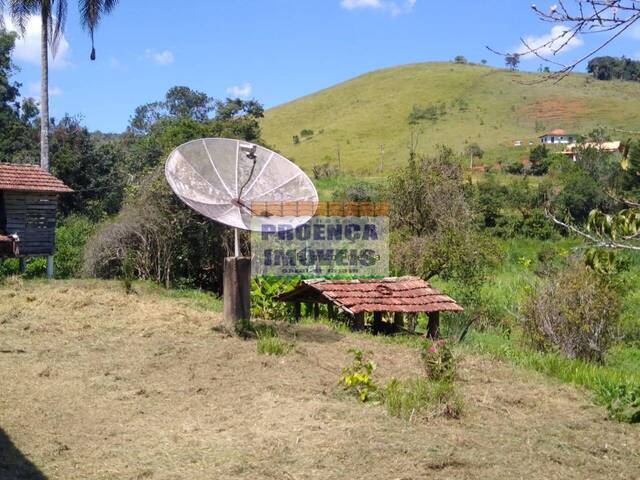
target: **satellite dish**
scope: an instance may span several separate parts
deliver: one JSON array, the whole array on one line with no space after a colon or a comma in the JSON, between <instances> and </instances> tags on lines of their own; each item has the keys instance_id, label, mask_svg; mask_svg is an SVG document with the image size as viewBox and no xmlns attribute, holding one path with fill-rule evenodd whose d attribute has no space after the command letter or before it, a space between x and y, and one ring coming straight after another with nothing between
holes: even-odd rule
<instances>
[{"instance_id":1,"label":"satellite dish","mask_svg":"<svg viewBox=\"0 0 640 480\"><path fill-rule=\"evenodd\" d=\"M206 138L188 142L178 147L169 155L165 168L165 175L170 186L183 202L206 217L238 229L260 231L263 223L273 223L273 216L277 215L279 225L287 225L291 229L306 223L314 214L318 204L318 194L312 182L298 166L277 153L258 145L238 140L222 138ZM288 206L275 213L273 207L279 204ZM236 256L239 256L238 233L236 229Z\"/></svg>"}]
</instances>

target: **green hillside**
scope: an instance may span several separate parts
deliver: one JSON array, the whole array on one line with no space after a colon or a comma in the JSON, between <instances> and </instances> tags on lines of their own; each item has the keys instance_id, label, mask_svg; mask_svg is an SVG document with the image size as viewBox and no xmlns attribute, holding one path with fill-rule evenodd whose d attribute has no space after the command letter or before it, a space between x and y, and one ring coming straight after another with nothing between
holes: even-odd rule
<instances>
[{"instance_id":1,"label":"green hillside","mask_svg":"<svg viewBox=\"0 0 640 480\"><path fill-rule=\"evenodd\" d=\"M550 82L534 83L542 77L534 73L515 72L478 65L460 65L449 63L422 63L389 68L368 73L343 83L268 110L263 123L263 137L270 144L306 168L329 160L337 165L339 151L342 170L363 175L376 175L380 170L381 145L384 145L384 170L388 172L397 164L406 160L412 132L418 137L418 151L431 151L436 144L444 144L462 152L467 142L477 142L487 153L483 162L490 163L526 157L529 141L537 141L537 136L551 128L563 128L573 133L585 133L597 126L635 130L640 129L640 82L597 81L583 74L574 74L557 84ZM424 108L434 105L441 116L436 120L423 120L413 125L408 122L414 104ZM301 136L302 129L313 130L313 136ZM514 140L522 140L525 146L514 147ZM299 144L294 144L293 135L299 136Z\"/></svg>"}]
</instances>

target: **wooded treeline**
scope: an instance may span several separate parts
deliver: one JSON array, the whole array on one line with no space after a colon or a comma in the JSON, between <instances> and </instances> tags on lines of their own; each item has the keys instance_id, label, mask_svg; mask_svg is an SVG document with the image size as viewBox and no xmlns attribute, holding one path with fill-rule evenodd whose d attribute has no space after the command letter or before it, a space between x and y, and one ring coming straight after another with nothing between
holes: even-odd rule
<instances>
[{"instance_id":1,"label":"wooded treeline","mask_svg":"<svg viewBox=\"0 0 640 480\"><path fill-rule=\"evenodd\" d=\"M587 71L595 78L599 80L615 80L640 81L640 61L625 57L619 57L603 56L593 58L588 62Z\"/></svg>"}]
</instances>

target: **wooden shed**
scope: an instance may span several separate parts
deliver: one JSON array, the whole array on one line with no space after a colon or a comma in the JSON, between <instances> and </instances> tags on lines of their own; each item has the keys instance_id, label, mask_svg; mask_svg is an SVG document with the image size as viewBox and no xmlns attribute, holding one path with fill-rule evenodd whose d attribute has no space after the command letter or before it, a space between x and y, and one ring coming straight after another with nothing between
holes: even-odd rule
<instances>
[{"instance_id":1,"label":"wooden shed","mask_svg":"<svg viewBox=\"0 0 640 480\"><path fill-rule=\"evenodd\" d=\"M48 274L52 276L52 258L55 248L55 235L58 194L73 191L60 180L36 165L0 163L0 256L14 256L23 259L30 256L48 256Z\"/></svg>"},{"instance_id":2,"label":"wooden shed","mask_svg":"<svg viewBox=\"0 0 640 480\"><path fill-rule=\"evenodd\" d=\"M404 324L405 316L415 321L416 314L422 312L427 314L429 319L428 335L434 337L439 335L439 312L446 311L460 312L464 310L454 300L418 277L407 276L376 279L352 279L348 280L320 279L303 280L292 290L277 297L281 301L293 303L296 319L300 316L301 304L307 304L312 308L315 317L318 313L320 304L326 304L330 317L334 308L341 310L352 316L354 327L360 329L365 327L365 314L373 314L372 329L376 332L397 330ZM392 322L383 322L383 313L393 313Z\"/></svg>"}]
</instances>

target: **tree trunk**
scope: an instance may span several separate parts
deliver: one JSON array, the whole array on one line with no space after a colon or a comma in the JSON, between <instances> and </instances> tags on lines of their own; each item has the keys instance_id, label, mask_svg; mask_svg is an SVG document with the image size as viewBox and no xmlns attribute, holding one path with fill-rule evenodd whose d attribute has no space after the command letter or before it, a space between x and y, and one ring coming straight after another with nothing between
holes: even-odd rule
<instances>
[{"instance_id":1,"label":"tree trunk","mask_svg":"<svg viewBox=\"0 0 640 480\"><path fill-rule=\"evenodd\" d=\"M41 148L41 154L40 165L44 170L49 171L49 106L48 83L48 20L46 15L42 14L41 17L42 21L41 30L41 87L40 110L41 136L40 140Z\"/></svg>"}]
</instances>

